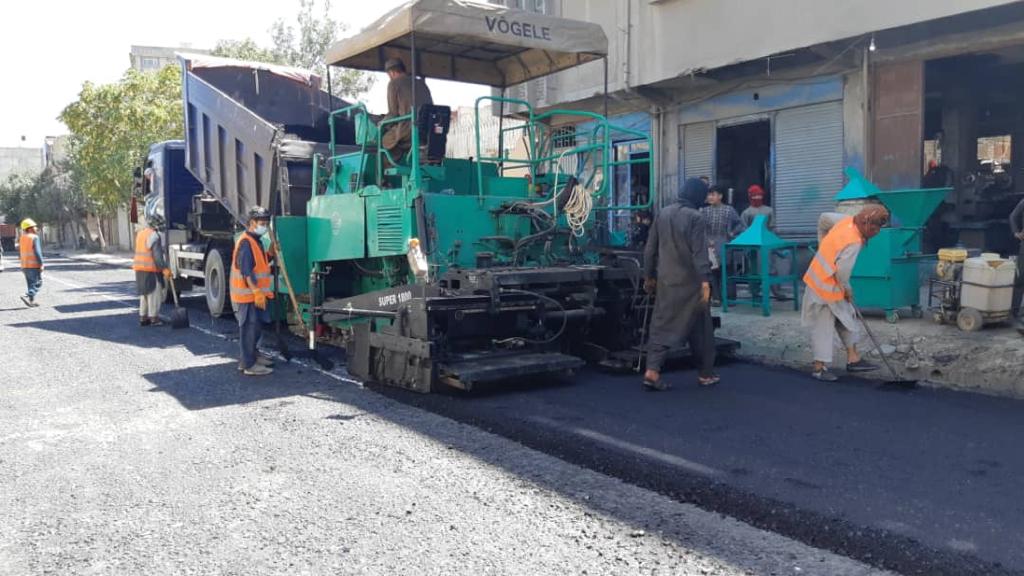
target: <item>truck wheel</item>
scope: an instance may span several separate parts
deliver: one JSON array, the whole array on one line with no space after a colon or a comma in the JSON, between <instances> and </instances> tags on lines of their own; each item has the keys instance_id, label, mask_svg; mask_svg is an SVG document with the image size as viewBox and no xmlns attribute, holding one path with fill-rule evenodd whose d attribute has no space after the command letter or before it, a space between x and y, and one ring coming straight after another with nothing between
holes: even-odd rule
<instances>
[{"instance_id":1,"label":"truck wheel","mask_svg":"<svg viewBox=\"0 0 1024 576\"><path fill-rule=\"evenodd\" d=\"M229 279L225 263L220 250L212 249L207 256L204 274L205 278L206 300L210 314L214 317L219 317L226 313L231 312L228 302L228 283Z\"/></svg>"}]
</instances>

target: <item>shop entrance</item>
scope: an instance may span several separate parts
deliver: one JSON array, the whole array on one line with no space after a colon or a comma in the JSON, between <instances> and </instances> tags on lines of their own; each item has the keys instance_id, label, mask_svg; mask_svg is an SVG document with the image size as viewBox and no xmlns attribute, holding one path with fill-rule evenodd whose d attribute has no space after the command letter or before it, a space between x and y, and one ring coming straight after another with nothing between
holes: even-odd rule
<instances>
[{"instance_id":1,"label":"shop entrance","mask_svg":"<svg viewBox=\"0 0 1024 576\"><path fill-rule=\"evenodd\" d=\"M771 141L771 127L769 119L717 127L715 183L731 190L726 199L739 213L749 205L746 191L750 185L757 184L769 192ZM771 204L771 198L767 197L766 202Z\"/></svg>"},{"instance_id":2,"label":"shop entrance","mask_svg":"<svg viewBox=\"0 0 1024 576\"><path fill-rule=\"evenodd\" d=\"M1024 46L1015 46L991 53L971 54L930 61L925 66L924 131L922 185L926 187L954 187L953 192L929 223L925 240L930 250L962 243L965 247L1007 254L1017 253L1017 242L1009 231L1008 214L1024 195L1024 187L1020 182L1024 136L1024 117L1020 113L1020 102L1024 100Z\"/></svg>"}]
</instances>

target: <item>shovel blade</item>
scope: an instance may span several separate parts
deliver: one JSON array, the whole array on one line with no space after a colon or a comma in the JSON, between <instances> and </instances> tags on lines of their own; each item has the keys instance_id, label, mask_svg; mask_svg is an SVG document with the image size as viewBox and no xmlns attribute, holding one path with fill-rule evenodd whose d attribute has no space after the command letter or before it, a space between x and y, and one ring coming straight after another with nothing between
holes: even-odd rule
<instances>
[{"instance_id":1,"label":"shovel blade","mask_svg":"<svg viewBox=\"0 0 1024 576\"><path fill-rule=\"evenodd\" d=\"M172 313L171 320L171 325L173 329L179 329L186 328L190 326L188 310L184 308L175 308Z\"/></svg>"}]
</instances>

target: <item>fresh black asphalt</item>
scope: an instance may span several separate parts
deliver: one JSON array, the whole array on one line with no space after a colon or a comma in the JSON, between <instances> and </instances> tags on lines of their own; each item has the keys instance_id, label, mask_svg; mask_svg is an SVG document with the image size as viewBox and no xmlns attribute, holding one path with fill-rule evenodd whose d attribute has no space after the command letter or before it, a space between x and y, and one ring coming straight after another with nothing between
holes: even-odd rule
<instances>
[{"instance_id":1,"label":"fresh black asphalt","mask_svg":"<svg viewBox=\"0 0 1024 576\"><path fill-rule=\"evenodd\" d=\"M483 391L425 396L388 388L370 387L374 391L517 440L529 446L584 466L821 547L905 574L1024 574L1024 500L1020 499L1024 464L1024 402L931 389L898 392L853 379L830 384L816 381L800 373L731 362L721 367L722 383L713 389L697 388L695 372L684 367L667 375L676 387L665 393L642 392L636 375L613 375L587 370L570 380L512 384ZM132 282L111 282L105 268L74 265L76 283L92 283L130 298ZM185 299L194 319L228 335L232 330L231 320L206 318L202 300L194 296ZM172 341L180 334L167 329L164 337Z\"/></svg>"}]
</instances>

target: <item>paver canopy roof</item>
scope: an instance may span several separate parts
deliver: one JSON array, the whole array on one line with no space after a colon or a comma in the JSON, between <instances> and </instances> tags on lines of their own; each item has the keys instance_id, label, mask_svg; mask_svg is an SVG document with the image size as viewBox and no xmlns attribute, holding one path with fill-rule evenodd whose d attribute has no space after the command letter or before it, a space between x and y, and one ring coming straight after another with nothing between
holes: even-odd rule
<instances>
[{"instance_id":1,"label":"paver canopy roof","mask_svg":"<svg viewBox=\"0 0 1024 576\"><path fill-rule=\"evenodd\" d=\"M387 59L400 58L411 72L413 68L410 56L413 43L417 54L416 74L420 76L500 87L507 87L605 57L607 50L607 39L600 25L581 21L559 18L488 3L463 0L413 0L393 10L353 36L337 42L327 50L327 64L363 70L383 71Z\"/></svg>"}]
</instances>

